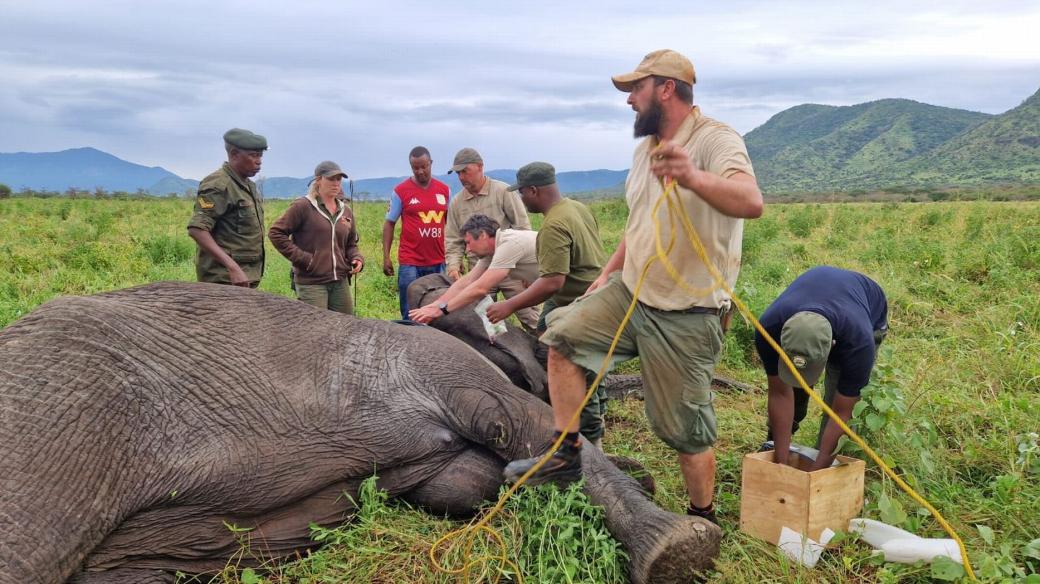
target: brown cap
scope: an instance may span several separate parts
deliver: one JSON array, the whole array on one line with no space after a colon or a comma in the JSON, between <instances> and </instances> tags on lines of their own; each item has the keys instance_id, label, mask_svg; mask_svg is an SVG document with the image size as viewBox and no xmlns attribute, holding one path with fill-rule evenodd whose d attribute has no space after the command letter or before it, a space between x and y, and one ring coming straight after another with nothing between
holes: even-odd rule
<instances>
[{"instance_id":1,"label":"brown cap","mask_svg":"<svg viewBox=\"0 0 1040 584\"><path fill-rule=\"evenodd\" d=\"M480 155L474 148L467 147L459 150L454 159L452 167L448 171L449 174L453 172L458 172L464 169L468 164L475 163L484 163Z\"/></svg>"},{"instance_id":2,"label":"brown cap","mask_svg":"<svg viewBox=\"0 0 1040 584\"><path fill-rule=\"evenodd\" d=\"M695 84L696 80L695 72L692 64L684 55L669 49L653 51L646 56L633 72L614 76L612 80L616 88L624 92L630 92L634 84L640 80L653 75L661 76L683 81L691 85Z\"/></svg>"}]
</instances>

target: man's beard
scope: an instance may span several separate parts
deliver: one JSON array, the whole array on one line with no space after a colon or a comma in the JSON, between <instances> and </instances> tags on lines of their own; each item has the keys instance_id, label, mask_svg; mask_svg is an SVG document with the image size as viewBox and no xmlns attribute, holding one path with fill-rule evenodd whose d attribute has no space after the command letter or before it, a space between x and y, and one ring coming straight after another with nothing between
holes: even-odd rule
<instances>
[{"instance_id":1,"label":"man's beard","mask_svg":"<svg viewBox=\"0 0 1040 584\"><path fill-rule=\"evenodd\" d=\"M655 135L658 133L663 113L660 102L655 97L644 112L638 112L634 125L634 137L638 138L646 136Z\"/></svg>"}]
</instances>

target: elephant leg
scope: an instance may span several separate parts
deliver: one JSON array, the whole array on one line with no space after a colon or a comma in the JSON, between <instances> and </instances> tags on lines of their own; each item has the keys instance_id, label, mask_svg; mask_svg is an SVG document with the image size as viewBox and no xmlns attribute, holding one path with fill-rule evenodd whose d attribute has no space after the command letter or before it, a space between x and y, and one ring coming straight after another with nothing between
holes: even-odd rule
<instances>
[{"instance_id":1,"label":"elephant leg","mask_svg":"<svg viewBox=\"0 0 1040 584\"><path fill-rule=\"evenodd\" d=\"M422 507L437 515L446 515L454 517L470 517L483 502L495 499L502 482L502 471L504 464L501 459L482 447L473 446L462 450L434 476L416 488L402 495L405 500Z\"/></svg>"},{"instance_id":2,"label":"elephant leg","mask_svg":"<svg viewBox=\"0 0 1040 584\"><path fill-rule=\"evenodd\" d=\"M141 569L127 568L96 572L92 571L82 571L71 579L68 584L172 584L176 581L174 573L153 569Z\"/></svg>"},{"instance_id":3,"label":"elephant leg","mask_svg":"<svg viewBox=\"0 0 1040 584\"><path fill-rule=\"evenodd\" d=\"M361 480L349 480L334 484L291 503L253 515L236 515L207 507L178 505L143 511L127 519L88 556L85 563L86 573L97 579L108 573L117 574L130 569L142 570L155 568L192 574L220 571L231 557L238 555L240 565L254 565L318 546L310 537L310 522L327 527L339 525L353 514L356 507L344 493L356 499ZM97 582L131 582L136 580L98 580Z\"/></svg>"}]
</instances>

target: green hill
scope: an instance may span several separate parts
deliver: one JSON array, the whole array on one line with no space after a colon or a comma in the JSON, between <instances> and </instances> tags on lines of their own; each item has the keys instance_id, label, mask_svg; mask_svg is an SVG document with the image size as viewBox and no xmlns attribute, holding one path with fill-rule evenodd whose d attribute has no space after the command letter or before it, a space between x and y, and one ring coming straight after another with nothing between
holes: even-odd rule
<instances>
[{"instance_id":1,"label":"green hill","mask_svg":"<svg viewBox=\"0 0 1040 584\"><path fill-rule=\"evenodd\" d=\"M1019 106L1000 115L991 118L967 132L957 136L926 154L908 162L903 170L916 183L971 185L995 182L1040 182L1040 90Z\"/></svg>"},{"instance_id":2,"label":"green hill","mask_svg":"<svg viewBox=\"0 0 1040 584\"><path fill-rule=\"evenodd\" d=\"M904 99L887 99L850 106L801 105L781 112L744 137L761 184L767 192L812 191L835 189L853 189L885 182L900 182L893 170L901 164L927 154L992 118L987 114L935 106Z\"/></svg>"}]
</instances>

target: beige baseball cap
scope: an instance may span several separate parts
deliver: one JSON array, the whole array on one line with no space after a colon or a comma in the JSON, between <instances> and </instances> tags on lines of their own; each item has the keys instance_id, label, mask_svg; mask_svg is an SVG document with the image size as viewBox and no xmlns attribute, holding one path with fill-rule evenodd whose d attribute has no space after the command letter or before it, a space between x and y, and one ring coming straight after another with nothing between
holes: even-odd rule
<instances>
[{"instance_id":1,"label":"beige baseball cap","mask_svg":"<svg viewBox=\"0 0 1040 584\"><path fill-rule=\"evenodd\" d=\"M624 92L630 92L634 84L644 78L654 75L680 80L692 85L696 82L695 72L691 61L681 54L673 50L665 49L652 52L645 56L634 72L613 76L612 80L616 88Z\"/></svg>"}]
</instances>

